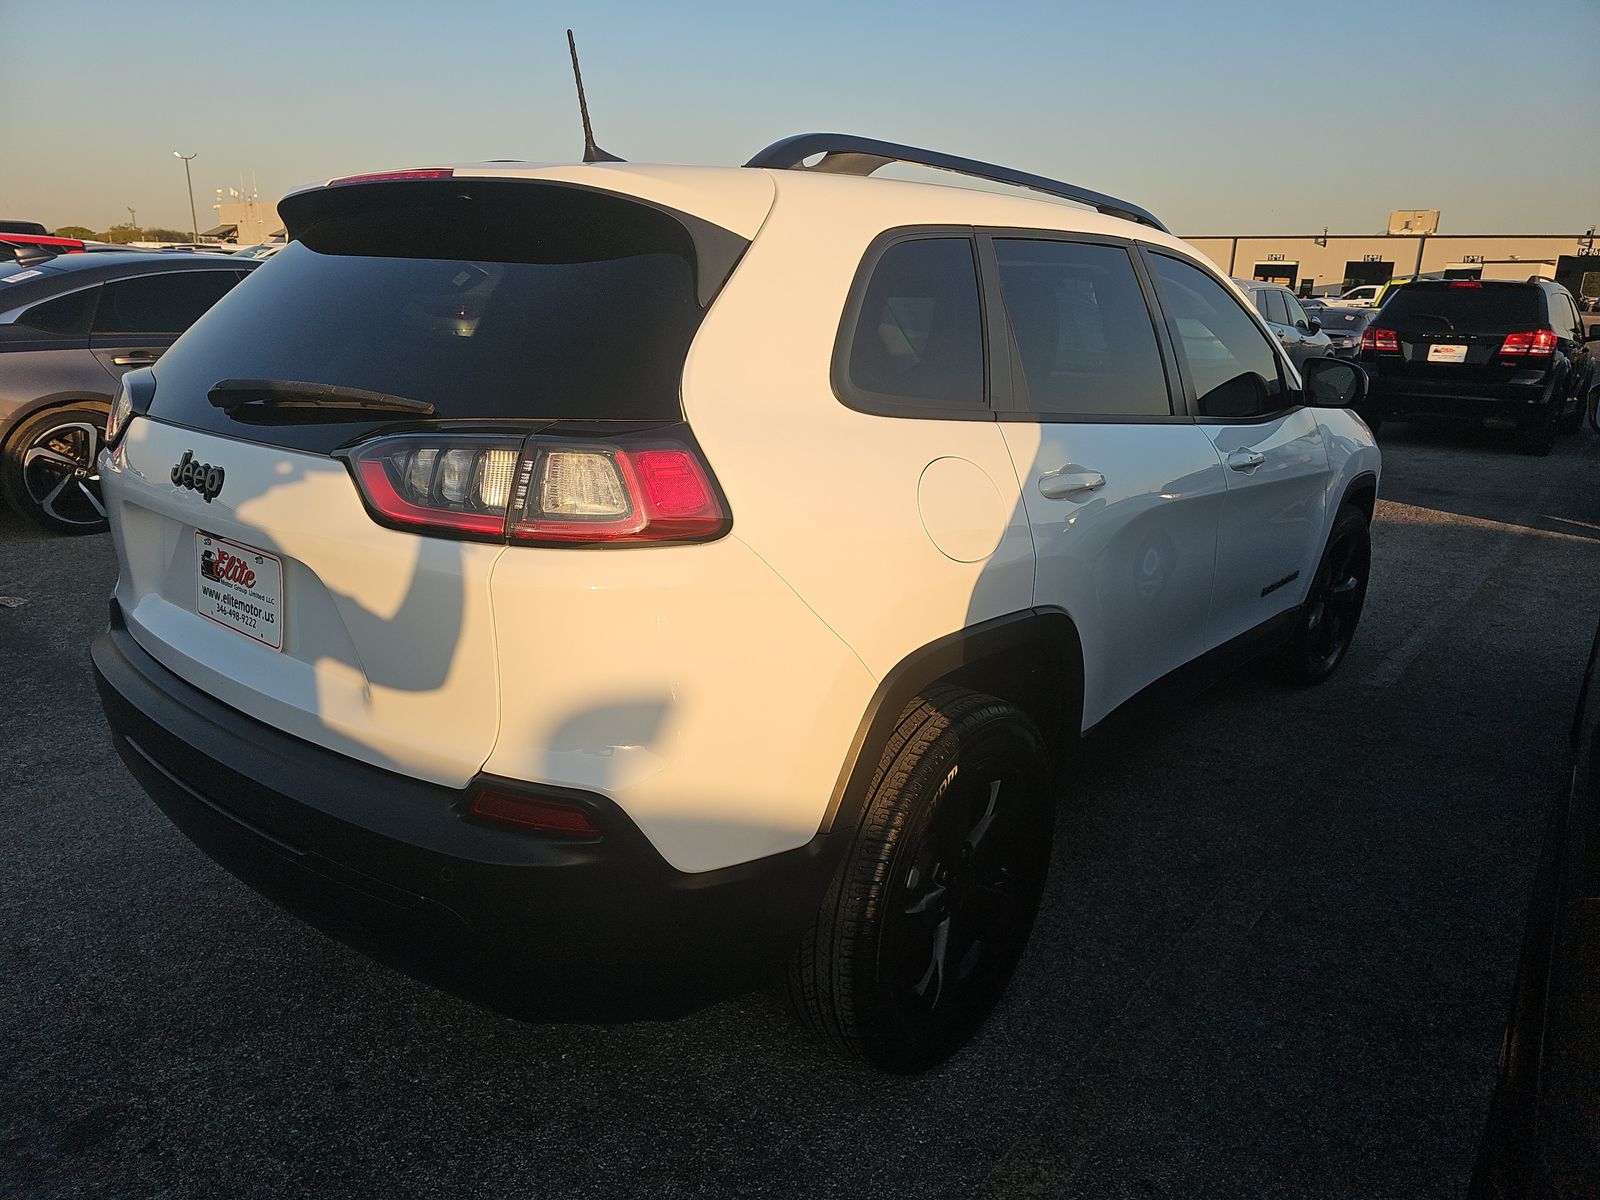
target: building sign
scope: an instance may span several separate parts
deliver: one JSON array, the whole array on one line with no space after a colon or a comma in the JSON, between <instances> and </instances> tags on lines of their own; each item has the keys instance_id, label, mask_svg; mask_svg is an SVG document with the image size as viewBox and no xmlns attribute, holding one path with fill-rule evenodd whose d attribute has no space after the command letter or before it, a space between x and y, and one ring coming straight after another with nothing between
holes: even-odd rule
<instances>
[{"instance_id":1,"label":"building sign","mask_svg":"<svg viewBox=\"0 0 1600 1200\"><path fill-rule=\"evenodd\" d=\"M1417 235L1429 235L1437 232L1441 210L1394 210L1390 213L1388 233L1392 236Z\"/></svg>"},{"instance_id":2,"label":"building sign","mask_svg":"<svg viewBox=\"0 0 1600 1200\"><path fill-rule=\"evenodd\" d=\"M1270 253L1266 255L1266 261L1271 262L1281 262L1285 261L1285 255L1281 253Z\"/></svg>"},{"instance_id":3,"label":"building sign","mask_svg":"<svg viewBox=\"0 0 1600 1200\"><path fill-rule=\"evenodd\" d=\"M1380 254L1364 254L1361 261L1368 262L1379 262L1383 261L1383 256Z\"/></svg>"},{"instance_id":4,"label":"building sign","mask_svg":"<svg viewBox=\"0 0 1600 1200\"><path fill-rule=\"evenodd\" d=\"M1460 258L1463 263L1473 263L1482 264L1485 260L1483 255L1465 254Z\"/></svg>"}]
</instances>

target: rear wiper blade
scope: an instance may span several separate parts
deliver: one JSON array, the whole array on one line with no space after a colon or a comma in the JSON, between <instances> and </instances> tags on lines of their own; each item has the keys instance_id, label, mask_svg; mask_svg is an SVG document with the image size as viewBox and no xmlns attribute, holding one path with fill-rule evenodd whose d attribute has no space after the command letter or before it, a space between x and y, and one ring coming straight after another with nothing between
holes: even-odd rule
<instances>
[{"instance_id":1,"label":"rear wiper blade","mask_svg":"<svg viewBox=\"0 0 1600 1200\"><path fill-rule=\"evenodd\" d=\"M1455 332L1455 326L1448 318L1440 314L1426 313L1415 313L1411 315L1411 319L1418 320L1432 320L1440 322L1451 332Z\"/></svg>"},{"instance_id":2,"label":"rear wiper blade","mask_svg":"<svg viewBox=\"0 0 1600 1200\"><path fill-rule=\"evenodd\" d=\"M436 407L431 403L369 390L330 384L281 380L243 379L227 379L219 382L208 391L208 399L212 405L227 411L254 404L279 408L303 408L328 410L401 412L416 415L433 415Z\"/></svg>"}]
</instances>

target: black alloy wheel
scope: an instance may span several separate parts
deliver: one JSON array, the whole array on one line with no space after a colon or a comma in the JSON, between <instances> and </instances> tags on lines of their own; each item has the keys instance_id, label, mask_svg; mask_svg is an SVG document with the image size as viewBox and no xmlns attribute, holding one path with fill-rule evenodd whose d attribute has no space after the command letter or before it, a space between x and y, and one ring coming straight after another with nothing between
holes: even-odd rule
<instances>
[{"instance_id":1,"label":"black alloy wheel","mask_svg":"<svg viewBox=\"0 0 1600 1200\"><path fill-rule=\"evenodd\" d=\"M48 529L68 533L97 533L107 528L106 512L101 494L98 457L104 442L105 412L90 407L48 411L23 424L8 448L0 471L7 496L14 506Z\"/></svg>"},{"instance_id":2,"label":"black alloy wheel","mask_svg":"<svg viewBox=\"0 0 1600 1200\"><path fill-rule=\"evenodd\" d=\"M1038 732L1025 714L1005 701L960 688L941 685L910 703L885 746L858 830L817 917L790 964L790 996L802 1019L839 1048L889 1071L910 1072L930 1068L958 1050L975 1034L1004 991L1027 943L1048 871L1054 820L1046 756Z\"/></svg>"},{"instance_id":3,"label":"black alloy wheel","mask_svg":"<svg viewBox=\"0 0 1600 1200\"><path fill-rule=\"evenodd\" d=\"M1367 515L1356 506L1347 504L1340 509L1326 548L1303 605L1299 626L1284 652L1284 663L1292 683L1315 684L1329 678L1342 662L1353 639L1364 606L1371 566L1370 530Z\"/></svg>"}]
</instances>

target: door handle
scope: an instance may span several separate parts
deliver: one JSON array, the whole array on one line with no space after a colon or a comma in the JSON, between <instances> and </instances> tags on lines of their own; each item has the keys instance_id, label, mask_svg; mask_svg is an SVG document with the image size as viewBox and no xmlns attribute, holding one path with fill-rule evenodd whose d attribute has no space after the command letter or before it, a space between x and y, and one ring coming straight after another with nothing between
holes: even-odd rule
<instances>
[{"instance_id":1,"label":"door handle","mask_svg":"<svg viewBox=\"0 0 1600 1200\"><path fill-rule=\"evenodd\" d=\"M1037 484L1039 492L1047 499L1065 499L1095 491L1105 485L1106 479L1103 474L1070 464L1040 477Z\"/></svg>"},{"instance_id":2,"label":"door handle","mask_svg":"<svg viewBox=\"0 0 1600 1200\"><path fill-rule=\"evenodd\" d=\"M155 362L159 357L159 352L135 352L127 355L114 356L112 360L113 364L121 366L148 365Z\"/></svg>"},{"instance_id":3,"label":"door handle","mask_svg":"<svg viewBox=\"0 0 1600 1200\"><path fill-rule=\"evenodd\" d=\"M1264 454L1258 451L1236 450L1229 454L1226 461L1228 466L1235 471L1248 472L1262 465L1265 459Z\"/></svg>"}]
</instances>

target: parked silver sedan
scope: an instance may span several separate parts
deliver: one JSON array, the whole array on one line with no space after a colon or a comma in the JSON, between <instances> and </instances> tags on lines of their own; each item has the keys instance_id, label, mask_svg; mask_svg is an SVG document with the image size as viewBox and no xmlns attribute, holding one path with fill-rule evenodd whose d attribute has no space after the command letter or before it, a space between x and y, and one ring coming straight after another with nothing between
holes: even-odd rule
<instances>
[{"instance_id":1,"label":"parked silver sedan","mask_svg":"<svg viewBox=\"0 0 1600 1200\"><path fill-rule=\"evenodd\" d=\"M1333 342L1315 320L1308 316L1293 293L1282 285L1255 280L1234 279L1235 283L1244 289L1259 312L1270 326L1298 370L1307 359L1334 356Z\"/></svg>"}]
</instances>

